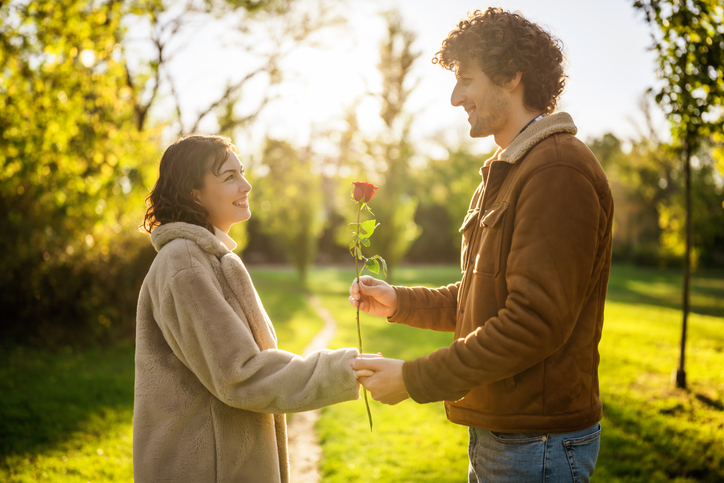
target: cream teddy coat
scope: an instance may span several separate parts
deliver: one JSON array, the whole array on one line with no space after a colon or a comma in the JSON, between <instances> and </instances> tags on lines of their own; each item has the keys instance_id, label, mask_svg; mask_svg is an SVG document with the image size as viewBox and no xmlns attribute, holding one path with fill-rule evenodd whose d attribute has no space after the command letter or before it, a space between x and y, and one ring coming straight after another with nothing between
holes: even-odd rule
<instances>
[{"instance_id":1,"label":"cream teddy coat","mask_svg":"<svg viewBox=\"0 0 724 483\"><path fill-rule=\"evenodd\" d=\"M242 261L208 230L188 223L171 223L156 227L150 238L158 253L142 285L137 310L133 436L134 475L136 483L185 482L193 483L222 482L289 482L285 413L309 410L359 397L354 374L347 361L358 354L357 349L321 350L304 358L277 348L275 332Z\"/></svg>"}]
</instances>

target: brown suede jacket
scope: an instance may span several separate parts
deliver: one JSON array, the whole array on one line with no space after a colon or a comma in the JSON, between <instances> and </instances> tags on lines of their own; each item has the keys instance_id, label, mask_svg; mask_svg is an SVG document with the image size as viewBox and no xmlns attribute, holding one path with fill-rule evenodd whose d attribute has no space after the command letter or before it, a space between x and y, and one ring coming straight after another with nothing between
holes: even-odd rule
<instances>
[{"instance_id":1,"label":"brown suede jacket","mask_svg":"<svg viewBox=\"0 0 724 483\"><path fill-rule=\"evenodd\" d=\"M574 136L577 130L570 116L562 112L542 118L520 134L505 151L500 151L481 168L483 181L475 193L462 227L462 281L439 289L395 287L400 305L390 321L427 329L455 332L455 340L450 346L404 364L403 377L411 398L420 403L444 400L448 418L454 423L501 432L565 432L590 427L602 418L602 405L599 396L598 366L604 307L611 261L613 202L607 179L594 154Z\"/></svg>"}]
</instances>

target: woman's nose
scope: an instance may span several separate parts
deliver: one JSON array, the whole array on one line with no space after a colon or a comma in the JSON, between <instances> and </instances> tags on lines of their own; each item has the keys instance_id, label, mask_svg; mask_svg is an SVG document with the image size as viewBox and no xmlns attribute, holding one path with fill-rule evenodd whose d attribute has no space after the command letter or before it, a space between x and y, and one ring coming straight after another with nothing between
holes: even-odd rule
<instances>
[{"instance_id":1,"label":"woman's nose","mask_svg":"<svg viewBox=\"0 0 724 483\"><path fill-rule=\"evenodd\" d=\"M245 192L248 192L252 190L252 186L248 181L246 178L242 178L241 190Z\"/></svg>"}]
</instances>

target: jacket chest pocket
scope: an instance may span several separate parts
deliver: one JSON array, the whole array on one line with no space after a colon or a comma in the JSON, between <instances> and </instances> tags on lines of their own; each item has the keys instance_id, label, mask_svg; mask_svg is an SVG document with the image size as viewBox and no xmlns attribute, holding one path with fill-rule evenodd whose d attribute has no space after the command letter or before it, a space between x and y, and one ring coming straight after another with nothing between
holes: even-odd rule
<instances>
[{"instance_id":1,"label":"jacket chest pocket","mask_svg":"<svg viewBox=\"0 0 724 483\"><path fill-rule=\"evenodd\" d=\"M476 208L468 211L468 212L459 231L462 233L461 256L461 269L464 273L467 267L466 266L471 243L476 223L479 219L480 210Z\"/></svg>"},{"instance_id":2,"label":"jacket chest pocket","mask_svg":"<svg viewBox=\"0 0 724 483\"><path fill-rule=\"evenodd\" d=\"M493 203L492 207L482 214L480 241L475 258L473 274L496 277L499 273L501 264L502 252L503 228L505 216L508 207L508 203L503 201Z\"/></svg>"}]
</instances>

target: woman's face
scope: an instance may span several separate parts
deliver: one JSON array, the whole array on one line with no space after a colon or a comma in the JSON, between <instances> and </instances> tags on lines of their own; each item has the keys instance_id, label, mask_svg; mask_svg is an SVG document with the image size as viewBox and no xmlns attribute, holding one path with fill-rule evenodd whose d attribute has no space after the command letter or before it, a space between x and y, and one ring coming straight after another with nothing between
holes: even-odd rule
<instances>
[{"instance_id":1,"label":"woman's face","mask_svg":"<svg viewBox=\"0 0 724 483\"><path fill-rule=\"evenodd\" d=\"M249 208L248 195L252 187L245 178L242 164L235 153L231 152L222 165L217 176L209 169L204 178L203 188L199 190L193 190L199 201L209 214L209 219L214 226L226 233L234 223L248 220L251 215Z\"/></svg>"}]
</instances>

